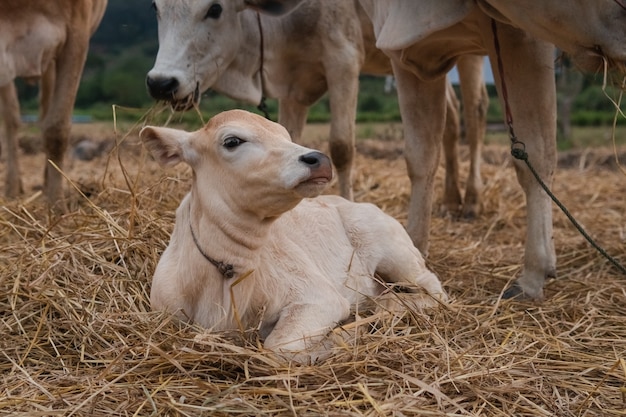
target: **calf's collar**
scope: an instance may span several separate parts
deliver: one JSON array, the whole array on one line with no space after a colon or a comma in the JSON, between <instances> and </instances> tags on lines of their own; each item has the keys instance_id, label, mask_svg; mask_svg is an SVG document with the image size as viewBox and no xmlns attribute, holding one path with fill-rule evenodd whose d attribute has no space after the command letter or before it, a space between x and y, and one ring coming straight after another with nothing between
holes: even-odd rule
<instances>
[{"instance_id":1,"label":"calf's collar","mask_svg":"<svg viewBox=\"0 0 626 417\"><path fill-rule=\"evenodd\" d=\"M189 217L189 225L192 238L195 245L198 250L203 257L209 262L214 265L223 277L227 279L233 278L235 274L234 265L230 264L219 261L209 256L201 247L194 231L193 226L191 222L191 214ZM190 206L190 213L191 211L191 204Z\"/></svg>"}]
</instances>

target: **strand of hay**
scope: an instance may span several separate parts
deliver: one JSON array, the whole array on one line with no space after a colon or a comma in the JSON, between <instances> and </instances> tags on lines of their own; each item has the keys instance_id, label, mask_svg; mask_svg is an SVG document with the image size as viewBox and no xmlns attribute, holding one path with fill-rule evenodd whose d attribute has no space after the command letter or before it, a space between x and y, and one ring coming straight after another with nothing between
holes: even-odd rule
<instances>
[{"instance_id":1,"label":"strand of hay","mask_svg":"<svg viewBox=\"0 0 626 417\"><path fill-rule=\"evenodd\" d=\"M554 211L559 278L547 283L545 303L504 302L499 297L503 288L520 272L523 253L525 201L503 147L487 147L492 162L483 165L485 213L473 222L434 215L429 263L442 280L453 302L432 312L408 311L396 318L384 313L360 316L333 332L339 342L330 358L314 366L286 365L264 350L254 332L213 334L149 310L150 277L173 227L174 211L189 185L188 169L162 171L142 153L134 132L118 144L107 166L106 157L87 163L75 163L67 175L84 195L70 188L70 214L51 218L38 198L0 202L0 379L0 415L33 416L174 416L225 415L468 416L619 416L626 411L626 280L584 242L562 214ZM588 163L584 169L564 168L557 171L554 190L599 243L622 262L626 262L626 182L619 171ZM357 157L356 195L359 200L374 202L404 223L409 190L403 159L376 159L363 152ZM440 200L443 169L438 170L436 197Z\"/></svg>"}]
</instances>

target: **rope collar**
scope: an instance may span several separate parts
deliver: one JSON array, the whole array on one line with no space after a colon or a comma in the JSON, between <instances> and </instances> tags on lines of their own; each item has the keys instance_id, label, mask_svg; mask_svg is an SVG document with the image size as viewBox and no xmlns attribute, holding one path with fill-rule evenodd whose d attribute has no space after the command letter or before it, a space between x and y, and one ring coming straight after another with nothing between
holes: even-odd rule
<instances>
[{"instance_id":1,"label":"rope collar","mask_svg":"<svg viewBox=\"0 0 626 417\"><path fill-rule=\"evenodd\" d=\"M234 265L230 264L219 261L209 256L201 247L197 238L190 220L189 225L193 241L196 247L202 256L209 262L214 265L223 277L227 279L233 278L235 274ZM189 212L191 213L191 206Z\"/></svg>"},{"instance_id":2,"label":"rope collar","mask_svg":"<svg viewBox=\"0 0 626 417\"><path fill-rule=\"evenodd\" d=\"M264 79L263 77L264 67L264 38L261 21L260 13L256 12L258 26L260 37L260 67L259 71L260 75L262 97L257 109L261 111L264 115L266 119L271 120L266 103Z\"/></svg>"}]
</instances>

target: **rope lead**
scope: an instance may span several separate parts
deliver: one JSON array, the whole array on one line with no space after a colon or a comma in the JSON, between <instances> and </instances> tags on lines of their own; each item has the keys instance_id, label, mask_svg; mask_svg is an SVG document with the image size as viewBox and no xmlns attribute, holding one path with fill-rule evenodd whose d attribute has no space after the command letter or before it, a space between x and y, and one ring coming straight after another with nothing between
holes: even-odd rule
<instances>
[{"instance_id":1,"label":"rope lead","mask_svg":"<svg viewBox=\"0 0 626 417\"><path fill-rule=\"evenodd\" d=\"M269 114L268 108L266 102L266 98L264 95L261 99L260 103L257 107L257 109L263 113L265 118L271 121L271 118Z\"/></svg>"},{"instance_id":2,"label":"rope lead","mask_svg":"<svg viewBox=\"0 0 626 417\"><path fill-rule=\"evenodd\" d=\"M492 19L491 22L494 39L494 46L497 58L497 65L500 78L502 97L505 107L505 114L506 120L509 130L509 135L511 143L511 155L516 159L524 161L527 166L539 184L556 205L557 205L583 237L601 254L615 266L619 270L626 275L626 268L611 256L590 237L583 228L551 191L547 185L542 180L530 162L526 150L525 144L516 138L513 127L513 119L511 110L509 105L507 88L505 80L503 64L500 54L500 45L498 37L496 20ZM625 9L626 7L619 0L613 0Z\"/></svg>"},{"instance_id":3,"label":"rope lead","mask_svg":"<svg viewBox=\"0 0 626 417\"><path fill-rule=\"evenodd\" d=\"M552 200L561 210L567 217L573 225L586 240L593 247L619 270L626 275L626 268L603 248L593 240L573 216L569 211L551 191L547 185L545 184L528 159L528 155L524 148L515 147L516 144L520 144L524 145L523 142L516 141L511 146L511 155L516 159L524 161L528 168L542 188Z\"/></svg>"}]
</instances>

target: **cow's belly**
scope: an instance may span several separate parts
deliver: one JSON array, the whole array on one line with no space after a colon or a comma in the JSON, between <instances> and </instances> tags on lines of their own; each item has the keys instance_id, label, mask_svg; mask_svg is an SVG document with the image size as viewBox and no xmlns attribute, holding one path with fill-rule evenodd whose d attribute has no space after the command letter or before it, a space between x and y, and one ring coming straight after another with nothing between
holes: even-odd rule
<instances>
[{"instance_id":1,"label":"cow's belly","mask_svg":"<svg viewBox=\"0 0 626 417\"><path fill-rule=\"evenodd\" d=\"M488 52L483 42L483 32L490 29L490 22L487 17L475 11L467 17L463 21L443 30L437 31L429 35L422 40L405 49L397 51L386 51L392 55L398 55L394 58L422 80L427 81L444 76L456 63L457 59L463 55L484 55Z\"/></svg>"},{"instance_id":2,"label":"cow's belly","mask_svg":"<svg viewBox=\"0 0 626 417\"><path fill-rule=\"evenodd\" d=\"M19 23L0 21L0 60L0 85L5 85L11 82L16 78L36 78L41 77L53 60L66 40L66 36L63 27L55 24L42 17L35 17L31 21Z\"/></svg>"}]
</instances>

